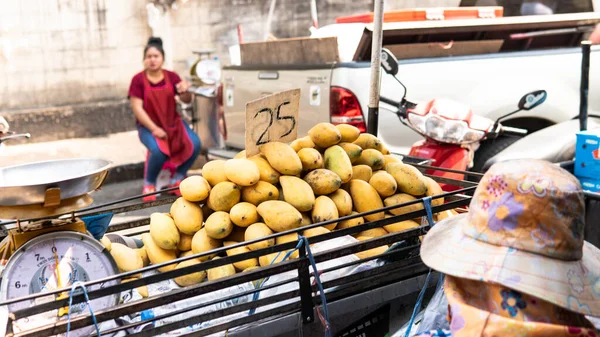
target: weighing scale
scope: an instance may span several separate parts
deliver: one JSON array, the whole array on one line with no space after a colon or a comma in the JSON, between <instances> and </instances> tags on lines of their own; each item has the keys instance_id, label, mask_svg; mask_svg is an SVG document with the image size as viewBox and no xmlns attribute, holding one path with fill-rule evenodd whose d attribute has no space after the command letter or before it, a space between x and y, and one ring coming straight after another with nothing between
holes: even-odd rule
<instances>
[{"instance_id":1,"label":"weighing scale","mask_svg":"<svg viewBox=\"0 0 600 337\"><path fill-rule=\"evenodd\" d=\"M0 169L0 218L17 220L16 227L9 230L8 235L0 244L0 255L2 259L2 277L0 281L0 301L71 287L76 281L85 282L109 277L119 273L117 265L105 247L89 233L84 222L75 216L60 217L59 215L74 212L90 205L93 201L89 193L99 188L107 176L111 163L107 161L94 159L76 159L34 163ZM14 333L67 319L69 307L65 307L15 321L12 327ZM69 297L70 290L59 294L40 297L28 301L16 302L4 307L0 317L7 312L12 312L35 305ZM91 300L90 305L93 311L110 308L118 304L120 295L116 294ZM70 312L71 317L89 313L86 302L72 305ZM92 326L70 331L69 336L88 336L96 329ZM118 279L88 287L87 292L117 284ZM82 289L77 289L72 295L82 294ZM35 219L25 221L18 219Z\"/></svg>"}]
</instances>

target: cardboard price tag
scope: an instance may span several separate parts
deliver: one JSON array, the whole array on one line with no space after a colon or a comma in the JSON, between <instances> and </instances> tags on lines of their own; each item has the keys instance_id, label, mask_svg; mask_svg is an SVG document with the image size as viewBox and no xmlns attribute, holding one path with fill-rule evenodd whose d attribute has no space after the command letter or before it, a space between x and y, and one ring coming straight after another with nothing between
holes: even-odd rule
<instances>
[{"instance_id":1,"label":"cardboard price tag","mask_svg":"<svg viewBox=\"0 0 600 337\"><path fill-rule=\"evenodd\" d=\"M289 142L297 139L298 125L298 117L300 98L300 89L294 89L267 96L250 102L246 104L246 121L245 144L246 156L249 157L259 153L259 146L267 143L276 141L281 142Z\"/></svg>"}]
</instances>

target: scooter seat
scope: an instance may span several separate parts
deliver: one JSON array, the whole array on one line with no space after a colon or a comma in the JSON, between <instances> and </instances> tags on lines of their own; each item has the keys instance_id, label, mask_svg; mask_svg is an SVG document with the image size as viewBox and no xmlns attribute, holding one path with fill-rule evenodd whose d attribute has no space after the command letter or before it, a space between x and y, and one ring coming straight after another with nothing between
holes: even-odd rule
<instances>
[{"instance_id":1,"label":"scooter seat","mask_svg":"<svg viewBox=\"0 0 600 337\"><path fill-rule=\"evenodd\" d=\"M494 164L500 162L517 159L538 159L545 160L556 163L572 160L575 155L576 139L576 133L580 131L579 120L570 120L565 122L559 123L530 134L512 144L486 162L483 169L486 171ZM588 118L588 129L600 128L600 120L595 118Z\"/></svg>"}]
</instances>

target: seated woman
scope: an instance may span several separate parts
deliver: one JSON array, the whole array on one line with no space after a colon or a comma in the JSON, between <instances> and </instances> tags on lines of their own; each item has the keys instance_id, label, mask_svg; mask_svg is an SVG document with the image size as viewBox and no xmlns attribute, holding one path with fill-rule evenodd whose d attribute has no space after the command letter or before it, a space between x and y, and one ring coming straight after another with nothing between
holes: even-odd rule
<instances>
[{"instance_id":1,"label":"seated woman","mask_svg":"<svg viewBox=\"0 0 600 337\"><path fill-rule=\"evenodd\" d=\"M143 194L155 192L157 178L164 164L168 159L177 168L169 187L176 187L183 180L199 154L201 147L199 138L187 124L181 118L177 111L175 98L177 94L183 102L189 103L192 97L188 90L190 85L175 73L162 68L164 61L164 52L161 38L151 37L144 51L144 70L133 77L129 91L130 103L137 121L140 140L148 150L149 154L144 173L144 181ZM156 195L144 197L144 201L151 201L156 200ZM171 192L178 195L179 191Z\"/></svg>"},{"instance_id":2,"label":"seated woman","mask_svg":"<svg viewBox=\"0 0 600 337\"><path fill-rule=\"evenodd\" d=\"M600 250L584 241L585 209L583 192L579 181L566 171L548 162L535 160L517 160L495 164L483 177L471 201L468 214L454 216L438 223L425 236L421 248L421 257L426 265L446 275L444 289L449 305L448 316L450 331L438 330L420 333L416 336L442 336L467 337L480 336L535 337L600 336L586 316L600 316Z\"/></svg>"}]
</instances>

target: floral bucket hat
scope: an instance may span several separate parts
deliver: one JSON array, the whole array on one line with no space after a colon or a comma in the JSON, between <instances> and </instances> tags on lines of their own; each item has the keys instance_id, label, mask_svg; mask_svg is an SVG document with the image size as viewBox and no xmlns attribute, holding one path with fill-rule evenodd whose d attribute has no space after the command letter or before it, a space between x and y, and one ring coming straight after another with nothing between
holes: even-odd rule
<instances>
[{"instance_id":1,"label":"floral bucket hat","mask_svg":"<svg viewBox=\"0 0 600 337\"><path fill-rule=\"evenodd\" d=\"M559 167L548 162L537 160L515 160L494 164L484 176L478 186L471 201L468 214L456 215L436 224L424 238L421 248L421 256L425 264L438 271L456 277L497 284L516 290L578 313L593 316L600 316L600 250L583 239L585 211L583 192L579 181L572 175Z\"/></svg>"}]
</instances>

